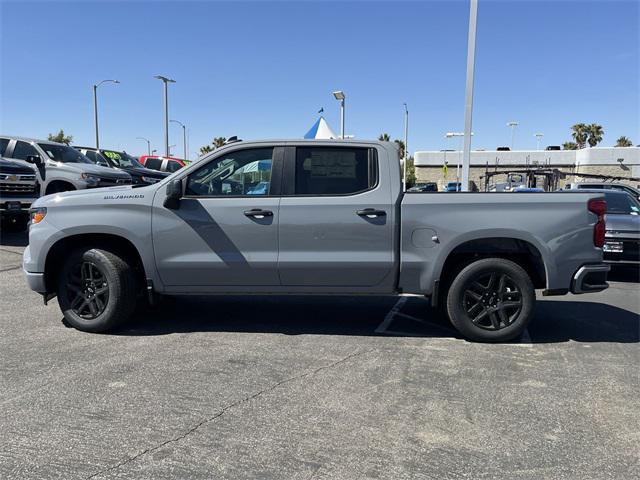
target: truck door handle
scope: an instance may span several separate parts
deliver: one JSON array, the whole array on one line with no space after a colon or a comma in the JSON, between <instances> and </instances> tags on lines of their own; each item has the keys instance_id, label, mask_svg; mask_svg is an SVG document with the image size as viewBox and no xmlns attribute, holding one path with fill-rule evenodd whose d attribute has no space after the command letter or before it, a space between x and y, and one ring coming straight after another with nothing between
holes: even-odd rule
<instances>
[{"instance_id":1,"label":"truck door handle","mask_svg":"<svg viewBox=\"0 0 640 480\"><path fill-rule=\"evenodd\" d=\"M268 210L258 209L250 209L252 210L247 210L243 212L245 216L252 218L260 219L264 219L265 217L269 217L273 216L273 212Z\"/></svg>"},{"instance_id":2,"label":"truck door handle","mask_svg":"<svg viewBox=\"0 0 640 480\"><path fill-rule=\"evenodd\" d=\"M386 211L382 210L379 210L371 208L365 208L367 209L358 210L356 211L357 215L369 218L378 218L376 217L386 216Z\"/></svg>"}]
</instances>

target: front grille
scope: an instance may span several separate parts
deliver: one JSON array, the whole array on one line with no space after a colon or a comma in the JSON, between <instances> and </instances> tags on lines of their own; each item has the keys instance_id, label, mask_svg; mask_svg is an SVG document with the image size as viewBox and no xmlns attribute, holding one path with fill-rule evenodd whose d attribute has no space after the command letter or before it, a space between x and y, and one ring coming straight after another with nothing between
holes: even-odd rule
<instances>
[{"instance_id":1,"label":"front grille","mask_svg":"<svg viewBox=\"0 0 640 480\"><path fill-rule=\"evenodd\" d=\"M3 196L10 195L28 195L30 194L35 195L36 191L36 184L24 184L9 182L0 182L0 192Z\"/></svg>"},{"instance_id":2,"label":"front grille","mask_svg":"<svg viewBox=\"0 0 640 480\"><path fill-rule=\"evenodd\" d=\"M0 181L5 181L9 180L13 182L34 182L36 178L34 174L8 174L4 173L0 175Z\"/></svg>"}]
</instances>

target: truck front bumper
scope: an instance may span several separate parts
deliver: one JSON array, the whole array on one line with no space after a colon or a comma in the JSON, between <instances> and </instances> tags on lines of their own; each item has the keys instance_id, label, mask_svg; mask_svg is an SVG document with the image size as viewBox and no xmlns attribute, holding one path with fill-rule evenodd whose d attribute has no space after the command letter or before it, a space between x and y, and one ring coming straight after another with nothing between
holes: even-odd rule
<instances>
[{"instance_id":1,"label":"truck front bumper","mask_svg":"<svg viewBox=\"0 0 640 480\"><path fill-rule=\"evenodd\" d=\"M29 288L34 291L43 294L47 293L46 292L44 273L35 273L26 271L23 267L23 271L25 275Z\"/></svg>"},{"instance_id":2,"label":"truck front bumper","mask_svg":"<svg viewBox=\"0 0 640 480\"><path fill-rule=\"evenodd\" d=\"M610 266L605 264L590 264L588 265L584 265L577 270L573 277L571 288L571 292L575 294L598 292L608 288L607 275L610 270Z\"/></svg>"}]
</instances>

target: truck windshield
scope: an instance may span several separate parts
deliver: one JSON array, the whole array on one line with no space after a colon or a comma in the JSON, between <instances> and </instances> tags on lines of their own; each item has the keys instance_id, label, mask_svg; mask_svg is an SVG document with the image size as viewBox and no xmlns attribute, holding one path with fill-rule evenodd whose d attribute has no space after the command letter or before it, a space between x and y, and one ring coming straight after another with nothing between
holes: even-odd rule
<instances>
[{"instance_id":1,"label":"truck windshield","mask_svg":"<svg viewBox=\"0 0 640 480\"><path fill-rule=\"evenodd\" d=\"M94 163L85 156L74 148L64 145L60 145L41 143L39 145L47 154L52 160L65 163L87 163L89 164Z\"/></svg>"},{"instance_id":2,"label":"truck windshield","mask_svg":"<svg viewBox=\"0 0 640 480\"><path fill-rule=\"evenodd\" d=\"M607 213L612 214L623 214L636 215L640 214L640 204L628 194L613 194L605 193L605 198L607 205Z\"/></svg>"},{"instance_id":3,"label":"truck windshield","mask_svg":"<svg viewBox=\"0 0 640 480\"><path fill-rule=\"evenodd\" d=\"M120 152L103 150L103 154L111 160L117 167L122 168L143 167L143 165L134 157L130 155L125 152Z\"/></svg>"}]
</instances>

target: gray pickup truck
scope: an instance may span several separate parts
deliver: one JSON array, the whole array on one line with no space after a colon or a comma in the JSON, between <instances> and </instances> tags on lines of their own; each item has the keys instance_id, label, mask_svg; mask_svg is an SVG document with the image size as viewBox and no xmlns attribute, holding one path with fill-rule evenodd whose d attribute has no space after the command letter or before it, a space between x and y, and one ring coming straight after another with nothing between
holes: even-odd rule
<instances>
[{"instance_id":1,"label":"gray pickup truck","mask_svg":"<svg viewBox=\"0 0 640 480\"><path fill-rule=\"evenodd\" d=\"M506 341L521 335L533 313L536 289L543 289L545 295L594 292L607 288L606 277L609 267L603 263L605 201L598 193L402 193L401 170L397 146L386 142L343 140L286 140L276 141L237 142L227 145L154 185L117 187L56 194L40 198L32 207L28 249L24 252L23 266L29 286L47 300L56 296L66 320L79 330L105 332L130 317L138 301L156 302L158 295L245 294L425 295L446 312L454 326L467 338L482 341Z\"/></svg>"}]
</instances>

